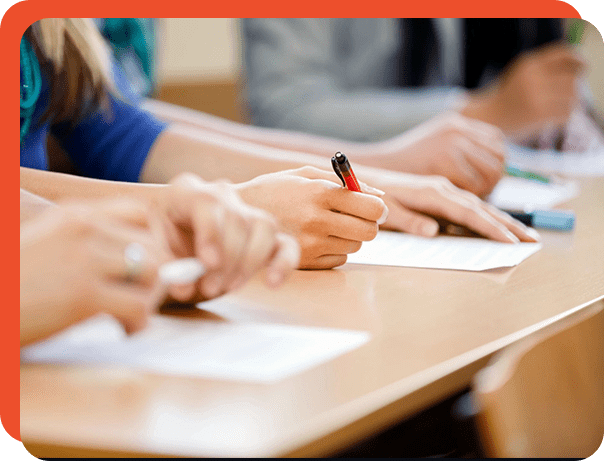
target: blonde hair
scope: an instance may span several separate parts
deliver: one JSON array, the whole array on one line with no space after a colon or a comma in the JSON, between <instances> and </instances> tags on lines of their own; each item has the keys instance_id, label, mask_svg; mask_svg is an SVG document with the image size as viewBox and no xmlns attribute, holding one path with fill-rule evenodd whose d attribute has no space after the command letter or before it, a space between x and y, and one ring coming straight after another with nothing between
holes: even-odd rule
<instances>
[{"instance_id":1,"label":"blonde hair","mask_svg":"<svg viewBox=\"0 0 604 461\"><path fill-rule=\"evenodd\" d=\"M48 18L39 20L30 27L28 34L42 65L49 69L52 74L51 88L52 92L51 100L45 118L52 115L57 121L70 120L75 121L90 111L104 105L108 91L114 91L110 71L109 52L102 37L91 19L87 18Z\"/></svg>"}]
</instances>

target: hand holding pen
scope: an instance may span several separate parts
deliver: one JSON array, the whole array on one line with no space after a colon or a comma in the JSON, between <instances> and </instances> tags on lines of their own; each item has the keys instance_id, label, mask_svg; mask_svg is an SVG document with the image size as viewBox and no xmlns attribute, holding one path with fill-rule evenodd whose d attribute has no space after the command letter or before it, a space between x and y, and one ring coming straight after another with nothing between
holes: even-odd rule
<instances>
[{"instance_id":1,"label":"hand holding pen","mask_svg":"<svg viewBox=\"0 0 604 461\"><path fill-rule=\"evenodd\" d=\"M179 302L198 302L216 297L228 291L240 288L253 274L266 267L266 283L273 288L280 285L290 272L299 265L299 246L293 238L281 232L273 218L268 213L247 205L240 199L232 185L226 184L207 183L191 173L179 176L166 187L155 209L162 223L162 231L175 260L160 269L158 274L168 286L168 294Z\"/></svg>"},{"instance_id":2,"label":"hand holding pen","mask_svg":"<svg viewBox=\"0 0 604 461\"><path fill-rule=\"evenodd\" d=\"M484 202L474 195L459 189L442 177L410 175L404 175L394 172L385 172L365 169L363 175L371 177L371 181L387 192L383 199L390 211L388 221L384 222L385 228L428 237L436 236L439 231L439 222L443 220L465 227L474 232L497 241L516 243L520 241L534 242L539 240L538 234L512 218L507 214ZM345 155L339 152L332 159L332 167L344 186L350 190L359 190L356 178Z\"/></svg>"}]
</instances>

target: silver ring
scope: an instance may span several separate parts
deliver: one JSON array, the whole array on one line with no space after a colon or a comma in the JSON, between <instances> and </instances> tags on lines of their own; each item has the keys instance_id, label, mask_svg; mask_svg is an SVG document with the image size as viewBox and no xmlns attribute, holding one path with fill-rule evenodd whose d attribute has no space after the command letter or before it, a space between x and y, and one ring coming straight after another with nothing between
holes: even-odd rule
<instances>
[{"instance_id":1,"label":"silver ring","mask_svg":"<svg viewBox=\"0 0 604 461\"><path fill-rule=\"evenodd\" d=\"M126 279L133 280L141 274L146 256L146 250L142 245L136 242L132 242L124 249L124 261L126 269Z\"/></svg>"}]
</instances>

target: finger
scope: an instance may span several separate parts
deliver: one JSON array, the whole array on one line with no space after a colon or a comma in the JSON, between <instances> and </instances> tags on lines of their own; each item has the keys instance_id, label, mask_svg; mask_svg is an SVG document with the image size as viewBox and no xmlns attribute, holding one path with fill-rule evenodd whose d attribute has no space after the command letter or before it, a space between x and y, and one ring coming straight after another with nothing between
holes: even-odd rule
<instances>
[{"instance_id":1,"label":"finger","mask_svg":"<svg viewBox=\"0 0 604 461\"><path fill-rule=\"evenodd\" d=\"M503 132L500 128L478 119L466 118L466 122L469 128L467 133L474 141L492 146L495 154L503 161L505 153L505 136Z\"/></svg>"},{"instance_id":2,"label":"finger","mask_svg":"<svg viewBox=\"0 0 604 461\"><path fill-rule=\"evenodd\" d=\"M306 167L301 169L300 175L308 179L319 179L326 180L338 185L341 185L341 182L334 172L332 172L313 167ZM385 192L367 184L359 180L359 182L362 192L379 197L385 196Z\"/></svg>"},{"instance_id":3,"label":"finger","mask_svg":"<svg viewBox=\"0 0 604 461\"><path fill-rule=\"evenodd\" d=\"M106 279L121 280L125 280L129 275L129 270L125 258L125 251L126 247L123 242L97 242L91 245L91 252L93 256L93 260L98 274ZM143 247L145 251L144 257L140 264L140 268L132 283L149 286L154 285L157 281L160 260L153 247Z\"/></svg>"},{"instance_id":4,"label":"finger","mask_svg":"<svg viewBox=\"0 0 604 461\"><path fill-rule=\"evenodd\" d=\"M224 257L221 241L225 226L225 208L219 204L213 203L200 203L193 206L191 213L191 221L193 229L195 254L209 270L216 268L224 264Z\"/></svg>"},{"instance_id":5,"label":"finger","mask_svg":"<svg viewBox=\"0 0 604 461\"><path fill-rule=\"evenodd\" d=\"M344 189L332 190L327 196L327 205L333 210L366 220L376 222L383 219L387 216L388 210L383 200L375 196L356 192L352 192Z\"/></svg>"},{"instance_id":6,"label":"finger","mask_svg":"<svg viewBox=\"0 0 604 461\"><path fill-rule=\"evenodd\" d=\"M329 269L340 266L346 263L347 257L346 255L323 255L316 258L307 264L305 265L305 269L310 269L314 270L323 269Z\"/></svg>"},{"instance_id":7,"label":"finger","mask_svg":"<svg viewBox=\"0 0 604 461\"><path fill-rule=\"evenodd\" d=\"M236 282L241 273L241 265L250 236L252 230L248 221L237 212L226 210L224 231L222 237L222 247L224 258L224 264L220 269L222 276L222 282L221 291L228 290L234 282Z\"/></svg>"},{"instance_id":8,"label":"finger","mask_svg":"<svg viewBox=\"0 0 604 461\"><path fill-rule=\"evenodd\" d=\"M510 230L482 208L482 201L476 197L466 192L464 197L464 192L450 188L441 188L422 192L412 191L399 199L408 208L435 216L444 218L456 224L460 224L488 238L498 241L516 244L519 240Z\"/></svg>"},{"instance_id":9,"label":"finger","mask_svg":"<svg viewBox=\"0 0 604 461\"><path fill-rule=\"evenodd\" d=\"M475 194L480 196L490 192L501 178L503 174L504 165L503 162L496 160L489 151L483 148L482 146L470 143L464 152L465 156L465 161L473 167L481 176L483 187L473 191Z\"/></svg>"},{"instance_id":10,"label":"finger","mask_svg":"<svg viewBox=\"0 0 604 461\"><path fill-rule=\"evenodd\" d=\"M187 284L177 285L172 284L168 286L168 294L174 299L181 302L185 302L189 301L194 297L196 290L196 283L191 283Z\"/></svg>"},{"instance_id":11,"label":"finger","mask_svg":"<svg viewBox=\"0 0 604 461\"><path fill-rule=\"evenodd\" d=\"M267 283L270 287L275 288L279 286L288 276L293 270L299 267L301 255L301 249L296 239L290 235L278 233L276 237L277 241L277 249L267 268Z\"/></svg>"},{"instance_id":12,"label":"finger","mask_svg":"<svg viewBox=\"0 0 604 461\"><path fill-rule=\"evenodd\" d=\"M373 195L377 197L383 197L386 193L380 189L376 188L365 183L361 181L358 181L362 192L368 194Z\"/></svg>"},{"instance_id":13,"label":"finger","mask_svg":"<svg viewBox=\"0 0 604 461\"><path fill-rule=\"evenodd\" d=\"M147 323L149 315L159 304L161 298L158 295L159 291L148 288L144 289L130 284L101 281L98 286L95 298L99 310L110 314L116 318L124 327L129 334L144 328Z\"/></svg>"},{"instance_id":14,"label":"finger","mask_svg":"<svg viewBox=\"0 0 604 461\"><path fill-rule=\"evenodd\" d=\"M343 238L332 236L328 236L325 241L324 249L323 254L336 255L340 255L351 254L359 251L362 245L362 241L351 240Z\"/></svg>"},{"instance_id":15,"label":"finger","mask_svg":"<svg viewBox=\"0 0 604 461\"><path fill-rule=\"evenodd\" d=\"M382 228L389 229L426 237L433 237L437 235L439 231L439 224L432 218L410 210L397 203L389 203L391 212L386 222Z\"/></svg>"},{"instance_id":16,"label":"finger","mask_svg":"<svg viewBox=\"0 0 604 461\"><path fill-rule=\"evenodd\" d=\"M477 193L483 189L484 185L484 181L479 171L474 168L466 159L466 154L464 150L467 146L461 147L468 139L457 141L458 146L452 146L452 151L449 156L449 163L440 166L439 174L448 178L453 184L462 189L467 190L473 193Z\"/></svg>"},{"instance_id":17,"label":"finger","mask_svg":"<svg viewBox=\"0 0 604 461\"><path fill-rule=\"evenodd\" d=\"M483 207L490 215L509 229L520 241L527 242L537 242L541 240L538 232L533 229L526 226L522 223L514 219L506 213L487 203L483 202Z\"/></svg>"},{"instance_id":18,"label":"finger","mask_svg":"<svg viewBox=\"0 0 604 461\"><path fill-rule=\"evenodd\" d=\"M317 224L318 231L325 234L349 240L362 241L369 241L374 239L377 234L379 226L375 221L369 221L357 217L331 211L324 210L321 214Z\"/></svg>"},{"instance_id":19,"label":"finger","mask_svg":"<svg viewBox=\"0 0 604 461\"><path fill-rule=\"evenodd\" d=\"M487 133L487 131L480 128L472 128L467 130L464 135L475 144L488 152L493 161L497 163L502 164L505 160L506 147L505 146L505 138L502 132L498 129L478 120L473 120L469 123L473 126L477 122L489 127L495 131L495 134Z\"/></svg>"},{"instance_id":20,"label":"finger","mask_svg":"<svg viewBox=\"0 0 604 461\"><path fill-rule=\"evenodd\" d=\"M224 282L224 277L221 271L214 271L209 273L208 273L201 278L197 285L198 290L204 300L212 299L225 293L226 291L226 286Z\"/></svg>"},{"instance_id":21,"label":"finger","mask_svg":"<svg viewBox=\"0 0 604 461\"><path fill-rule=\"evenodd\" d=\"M253 228L244 254L242 260L240 273L237 277L233 285L228 288L234 289L243 284L246 280L260 269L268 264L272 255L273 257L279 248L279 242L276 235L276 226L271 222L264 220L258 220L253 224Z\"/></svg>"},{"instance_id":22,"label":"finger","mask_svg":"<svg viewBox=\"0 0 604 461\"><path fill-rule=\"evenodd\" d=\"M98 232L99 241L103 241L108 245L118 245L124 248L129 244L135 242L147 248L155 248L158 243L155 237L150 231L129 225L123 223L112 219L100 220L95 220L95 227Z\"/></svg>"}]
</instances>

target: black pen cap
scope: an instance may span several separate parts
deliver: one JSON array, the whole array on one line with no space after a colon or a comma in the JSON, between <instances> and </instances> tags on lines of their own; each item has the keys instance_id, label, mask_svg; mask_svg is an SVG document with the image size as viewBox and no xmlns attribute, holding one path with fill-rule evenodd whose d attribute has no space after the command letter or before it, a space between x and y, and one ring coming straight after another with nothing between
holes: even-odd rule
<instances>
[{"instance_id":1,"label":"black pen cap","mask_svg":"<svg viewBox=\"0 0 604 461\"><path fill-rule=\"evenodd\" d=\"M346 155L340 152L336 152L335 157L336 161L341 165L346 163L347 162L347 158Z\"/></svg>"}]
</instances>

